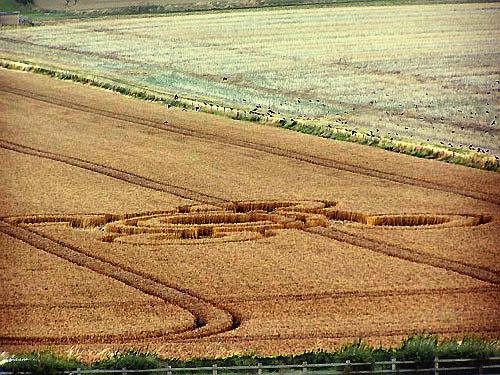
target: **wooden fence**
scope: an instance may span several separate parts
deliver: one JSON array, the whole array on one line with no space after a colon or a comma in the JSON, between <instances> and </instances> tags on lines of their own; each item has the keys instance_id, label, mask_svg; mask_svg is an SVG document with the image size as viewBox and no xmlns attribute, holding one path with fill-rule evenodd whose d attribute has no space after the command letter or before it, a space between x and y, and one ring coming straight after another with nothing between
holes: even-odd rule
<instances>
[{"instance_id":1,"label":"wooden fence","mask_svg":"<svg viewBox=\"0 0 500 375\"><path fill-rule=\"evenodd\" d=\"M291 365L264 365L260 363L253 366L219 366L215 364L210 367L176 368L167 365L162 368L141 370L125 369L101 370L97 369L89 370L81 369L61 372L61 374L74 375L95 374L116 374L120 375L135 374L167 375L184 374L231 375L262 374L299 375L308 374L325 375L390 374L424 374L435 375L458 374L462 375L471 374L478 375L500 374L500 357L493 357L482 360L470 359L442 359L436 358L424 365L414 361L399 361L393 358L389 361L369 363L354 363L349 361L338 363L310 364L306 363ZM30 372L4 372L0 371L0 375L23 374L30 374Z\"/></svg>"}]
</instances>

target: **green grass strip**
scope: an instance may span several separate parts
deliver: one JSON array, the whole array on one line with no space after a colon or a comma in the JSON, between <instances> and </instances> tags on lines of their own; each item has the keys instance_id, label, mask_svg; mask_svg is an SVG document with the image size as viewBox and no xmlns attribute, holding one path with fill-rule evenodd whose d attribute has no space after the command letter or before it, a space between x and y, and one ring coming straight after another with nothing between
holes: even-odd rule
<instances>
[{"instance_id":1,"label":"green grass strip","mask_svg":"<svg viewBox=\"0 0 500 375\"><path fill-rule=\"evenodd\" d=\"M453 339L439 340L434 335L420 335L407 338L396 348L371 347L360 340L344 346L333 352L322 351L306 352L301 354L269 356L258 356L251 354L233 356L221 358L193 358L188 360L160 357L156 354L133 350L108 352L105 356L90 363L85 363L74 357L59 355L50 351L34 352L12 356L3 355L16 361L0 363L0 371L25 372L30 372L34 374L53 374L63 371L72 371L78 368L85 369L120 369L124 368L141 370L159 368L169 365L176 368L209 367L215 364L220 367L226 366L254 366L258 363L265 365L299 365L305 362L309 364L326 363L344 363L348 360L354 363L369 363L389 361L393 358L399 361L414 361L416 364L406 365L407 370L413 368L432 367L435 356L441 359L472 359L474 365L485 364L488 358L500 356L500 342L471 337L466 337L462 339Z\"/></svg>"}]
</instances>

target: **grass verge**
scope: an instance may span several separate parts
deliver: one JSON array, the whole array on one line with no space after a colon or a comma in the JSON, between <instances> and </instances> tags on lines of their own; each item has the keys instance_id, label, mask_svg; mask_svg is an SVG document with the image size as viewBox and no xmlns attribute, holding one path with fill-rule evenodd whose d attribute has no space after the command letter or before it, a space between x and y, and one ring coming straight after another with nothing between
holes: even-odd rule
<instances>
[{"instance_id":1,"label":"grass verge","mask_svg":"<svg viewBox=\"0 0 500 375\"><path fill-rule=\"evenodd\" d=\"M500 356L500 343L471 337L460 339L448 339L440 341L434 336L425 335L406 338L398 348L371 347L359 341L345 346L334 352L317 351L304 353L296 355L283 355L263 357L251 355L238 355L222 358L180 360L175 358L161 358L155 354L131 350L123 352L108 352L104 357L98 358L92 362L83 362L74 357L58 355L50 351L35 352L10 356L4 353L4 358L0 363L0 370L17 373L24 372L30 372L34 374L54 374L61 371L72 371L78 368L85 369L134 369L141 370L165 367L168 365L179 368L194 367L209 367L215 364L219 366L254 366L258 363L265 365L299 365L305 362L309 364L324 363L344 363L348 360L354 363L371 363L385 361L389 361L394 358L400 361L414 361L410 368L417 368L431 365L435 357L442 359L462 358L475 360L479 364L485 362L488 358Z\"/></svg>"},{"instance_id":2,"label":"grass verge","mask_svg":"<svg viewBox=\"0 0 500 375\"><path fill-rule=\"evenodd\" d=\"M209 103L205 100L179 97L177 93L173 96L105 78L90 76L78 73L61 70L55 68L37 65L30 62L20 62L0 58L0 67L16 70L32 72L63 80L68 80L101 88L145 100L164 103L164 105L210 113L225 116L237 120L275 126L302 133L331 139L369 145L390 151L427 159L432 159L490 171L498 171L500 166L499 160L491 155L483 155L466 150L441 147L429 144L407 142L403 140L383 138L351 131L328 124L321 125L309 120L297 120L284 118L280 120L272 119L264 114L249 113L242 109L227 107L222 104Z\"/></svg>"}]
</instances>

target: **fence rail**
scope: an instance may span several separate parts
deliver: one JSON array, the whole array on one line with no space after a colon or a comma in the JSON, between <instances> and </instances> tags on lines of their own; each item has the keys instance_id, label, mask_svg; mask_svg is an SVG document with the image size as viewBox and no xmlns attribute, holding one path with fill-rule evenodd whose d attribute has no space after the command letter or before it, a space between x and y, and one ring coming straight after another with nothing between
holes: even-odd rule
<instances>
[{"instance_id":1,"label":"fence rail","mask_svg":"<svg viewBox=\"0 0 500 375\"><path fill-rule=\"evenodd\" d=\"M306 362L290 365L266 365L259 363L253 366L219 366L215 364L209 367L192 367L186 368L166 366L161 368L140 370L121 368L123 369L93 369L89 370L83 369L60 372L60 374L74 375L95 374L117 374L121 375L136 374L166 375L185 374L235 375L242 374L268 374L272 373L287 374L313 374L322 375L347 374L351 375L364 374L430 374L434 375L473 374L487 375L492 374L500 374L500 357L492 357L480 360L460 358L456 359L441 359L437 358L422 365L422 362L410 361L399 361L394 358L389 361L385 361L369 363L357 363L348 361L337 363L310 364ZM6 372L0 370L0 375L31 374L31 372Z\"/></svg>"}]
</instances>

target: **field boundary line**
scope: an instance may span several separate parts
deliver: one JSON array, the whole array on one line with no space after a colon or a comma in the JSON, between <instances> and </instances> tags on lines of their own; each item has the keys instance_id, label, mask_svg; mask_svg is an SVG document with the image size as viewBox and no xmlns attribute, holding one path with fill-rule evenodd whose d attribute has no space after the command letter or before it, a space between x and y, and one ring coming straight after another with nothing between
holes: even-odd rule
<instances>
[{"instance_id":1,"label":"field boundary line","mask_svg":"<svg viewBox=\"0 0 500 375\"><path fill-rule=\"evenodd\" d=\"M100 174L135 185L150 189L167 193L182 198L198 202L210 204L216 204L227 203L227 200L175 185L157 181L128 172L100 164L81 159L41 150L18 144L8 141L0 139L0 147L12 151L41 158L48 159Z\"/></svg>"},{"instance_id":2,"label":"field boundary line","mask_svg":"<svg viewBox=\"0 0 500 375\"><path fill-rule=\"evenodd\" d=\"M206 132L180 127L165 126L137 116L125 115L88 106L74 103L38 94L25 90L2 86L1 91L58 106L105 117L153 128L163 131L214 142L232 146L236 146L307 163L319 166L397 183L410 186L451 193L495 204L500 206L500 196L494 194L457 188L419 178L411 177L346 163L293 151L269 145L220 136Z\"/></svg>"},{"instance_id":3,"label":"field boundary line","mask_svg":"<svg viewBox=\"0 0 500 375\"><path fill-rule=\"evenodd\" d=\"M211 303L173 287L145 277L138 273L121 267L113 263L88 254L61 241L54 240L49 237L25 228L10 225L4 221L0 221L0 231L13 238L79 266L93 271L103 276L111 278L148 295L156 297L190 312L196 320L195 328L188 329L180 332L164 333L153 337L185 339L186 338L198 338L228 331L234 329L237 320L231 313L218 307ZM74 339L83 342L134 341L137 336L127 337L116 335L109 335L102 337L90 335L85 335L74 337L48 338L22 338L0 337L0 342L7 344L23 344L33 342L40 342L57 344L70 342ZM151 338L146 334L145 338Z\"/></svg>"},{"instance_id":4,"label":"field boundary line","mask_svg":"<svg viewBox=\"0 0 500 375\"><path fill-rule=\"evenodd\" d=\"M318 227L303 229L306 232L325 237L341 242L367 249L372 251L404 260L439 268L454 272L496 285L500 285L500 273L485 267L472 265L467 263L452 260L424 253L392 244L355 234L335 228L330 227L326 228Z\"/></svg>"}]
</instances>

